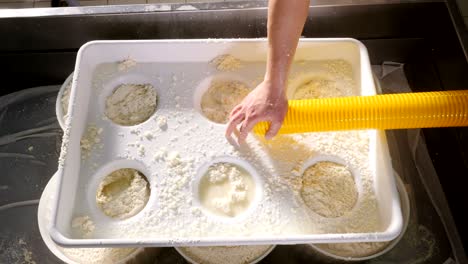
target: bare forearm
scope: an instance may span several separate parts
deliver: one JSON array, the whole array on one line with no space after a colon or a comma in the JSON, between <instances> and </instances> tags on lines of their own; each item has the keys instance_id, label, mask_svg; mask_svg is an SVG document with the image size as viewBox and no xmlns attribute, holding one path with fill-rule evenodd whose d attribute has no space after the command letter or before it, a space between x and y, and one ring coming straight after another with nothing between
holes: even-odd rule
<instances>
[{"instance_id":1,"label":"bare forearm","mask_svg":"<svg viewBox=\"0 0 468 264\"><path fill-rule=\"evenodd\" d=\"M258 122L265 121L270 122L270 126L264 138L270 139L278 133L288 109L288 103L285 94L286 81L288 76L289 68L295 53L299 38L301 34L308 11L309 0L270 0L269 4L268 19L268 50L267 67L264 81L261 83L244 98L242 102L233 109L230 115L230 119L226 129L226 136L229 140L233 132L239 127L238 142L241 143L246 139L248 134Z\"/></svg>"},{"instance_id":2,"label":"bare forearm","mask_svg":"<svg viewBox=\"0 0 468 264\"><path fill-rule=\"evenodd\" d=\"M265 80L278 84L274 86L284 93L285 86L290 65L294 56L300 35L301 35L308 12L309 0L269 0L268 23L268 41L269 47Z\"/></svg>"}]
</instances>

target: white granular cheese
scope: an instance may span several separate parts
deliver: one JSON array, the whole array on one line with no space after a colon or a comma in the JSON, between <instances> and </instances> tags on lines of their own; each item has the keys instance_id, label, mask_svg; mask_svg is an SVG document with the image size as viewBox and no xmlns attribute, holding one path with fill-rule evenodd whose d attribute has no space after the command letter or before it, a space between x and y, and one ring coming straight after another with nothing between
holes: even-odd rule
<instances>
[{"instance_id":1,"label":"white granular cheese","mask_svg":"<svg viewBox=\"0 0 468 264\"><path fill-rule=\"evenodd\" d=\"M353 78L353 70L351 65L349 62L342 60L330 60L321 62L319 67L302 72L291 74L292 76L290 80L288 80L290 87L287 89L293 89L291 99L311 99L337 97L358 95L359 91Z\"/></svg>"},{"instance_id":2,"label":"white granular cheese","mask_svg":"<svg viewBox=\"0 0 468 264\"><path fill-rule=\"evenodd\" d=\"M229 164L220 164L215 168L210 168L208 171L207 175L209 178L209 182L213 183L214 184L219 183L227 179L228 177L228 171L230 168L230 167L235 170L235 168L230 166Z\"/></svg>"},{"instance_id":3,"label":"white granular cheese","mask_svg":"<svg viewBox=\"0 0 468 264\"><path fill-rule=\"evenodd\" d=\"M145 150L144 146L140 144L139 146L138 144L138 154L140 157L144 157L145 155Z\"/></svg>"},{"instance_id":4,"label":"white granular cheese","mask_svg":"<svg viewBox=\"0 0 468 264\"><path fill-rule=\"evenodd\" d=\"M166 168L162 172L167 176L162 178L157 184L158 191L157 194L158 198L164 205L161 210L157 210L156 214L151 218L155 221L160 222L160 219L164 218L169 219L167 223L171 223L163 229L169 232L175 232L186 227L182 226L182 222L174 219L182 210L184 203L191 203L191 196L187 197L186 186L192 178L193 168L193 159L189 158L183 158L178 152L174 151L168 152L166 148L162 147L155 155L155 162L163 162L162 166Z\"/></svg>"},{"instance_id":5,"label":"white granular cheese","mask_svg":"<svg viewBox=\"0 0 468 264\"><path fill-rule=\"evenodd\" d=\"M220 71L233 71L238 69L241 68L241 61L233 56L228 54L224 54L226 55L221 55L212 60L211 64L215 65L216 69Z\"/></svg>"},{"instance_id":6,"label":"white granular cheese","mask_svg":"<svg viewBox=\"0 0 468 264\"><path fill-rule=\"evenodd\" d=\"M109 119L118 124L126 126L136 125L145 121L155 112L157 103L157 96L156 91L152 85L148 84L122 84L116 88L110 96L106 100L106 107L105 114Z\"/></svg>"},{"instance_id":7,"label":"white granular cheese","mask_svg":"<svg viewBox=\"0 0 468 264\"><path fill-rule=\"evenodd\" d=\"M167 155L167 149L165 148L160 148L160 149L155 151L153 157L154 161L160 161L164 160Z\"/></svg>"},{"instance_id":8,"label":"white granular cheese","mask_svg":"<svg viewBox=\"0 0 468 264\"><path fill-rule=\"evenodd\" d=\"M165 130L167 127L167 118L163 116L158 116L156 121L158 126L161 130Z\"/></svg>"},{"instance_id":9,"label":"white granular cheese","mask_svg":"<svg viewBox=\"0 0 468 264\"><path fill-rule=\"evenodd\" d=\"M199 189L199 195L201 204L209 211L222 216L235 217L248 209L255 195L255 185L252 176L244 169L236 165L229 163L217 163L210 166L207 172L201 179Z\"/></svg>"},{"instance_id":10,"label":"white granular cheese","mask_svg":"<svg viewBox=\"0 0 468 264\"><path fill-rule=\"evenodd\" d=\"M119 219L125 219L133 216L142 210L148 201L150 194L150 190L145 177L138 170L126 168L117 170L106 176L99 186L96 197L96 201L100 209L108 216Z\"/></svg>"},{"instance_id":11,"label":"white granular cheese","mask_svg":"<svg viewBox=\"0 0 468 264\"><path fill-rule=\"evenodd\" d=\"M343 165L332 162L318 162L306 170L303 175L303 186L301 192L303 198L306 205L315 212L325 217L339 217L352 210L357 201L358 195L353 176L349 170Z\"/></svg>"},{"instance_id":12,"label":"white granular cheese","mask_svg":"<svg viewBox=\"0 0 468 264\"><path fill-rule=\"evenodd\" d=\"M75 217L72 221L71 226L80 233L83 238L90 238L95 228L95 226L93 222L89 216L78 216L80 217Z\"/></svg>"},{"instance_id":13,"label":"white granular cheese","mask_svg":"<svg viewBox=\"0 0 468 264\"><path fill-rule=\"evenodd\" d=\"M130 133L136 135L138 135L142 132L137 128L132 128L130 131Z\"/></svg>"},{"instance_id":14,"label":"white granular cheese","mask_svg":"<svg viewBox=\"0 0 468 264\"><path fill-rule=\"evenodd\" d=\"M250 263L265 254L272 246L266 245L261 246L229 246L207 247L191 247L179 248L183 253L193 260L198 263L209 264L245 264Z\"/></svg>"},{"instance_id":15,"label":"white granular cheese","mask_svg":"<svg viewBox=\"0 0 468 264\"><path fill-rule=\"evenodd\" d=\"M146 139L151 141L153 139L153 135L151 131L145 131L144 134L144 136Z\"/></svg>"},{"instance_id":16,"label":"white granular cheese","mask_svg":"<svg viewBox=\"0 0 468 264\"><path fill-rule=\"evenodd\" d=\"M181 163L182 162L179 153L176 151L172 151L170 152L169 152L166 158L166 163L168 166L169 167L175 167Z\"/></svg>"},{"instance_id":17,"label":"white granular cheese","mask_svg":"<svg viewBox=\"0 0 468 264\"><path fill-rule=\"evenodd\" d=\"M131 68L137 65L137 62L134 60L130 58L128 58L122 61L118 62L117 66L119 71L126 71Z\"/></svg>"},{"instance_id":18,"label":"white granular cheese","mask_svg":"<svg viewBox=\"0 0 468 264\"><path fill-rule=\"evenodd\" d=\"M214 80L211 84L207 91L203 94L201 102L201 108L204 115L209 119L214 122L219 123L227 123L230 113L234 107L238 105L249 92L250 91L244 83L237 81L218 81Z\"/></svg>"},{"instance_id":19,"label":"white granular cheese","mask_svg":"<svg viewBox=\"0 0 468 264\"><path fill-rule=\"evenodd\" d=\"M297 88L294 93L293 99L312 99L332 97L339 97L343 96L343 92L339 89L337 81L323 77L316 76L308 80ZM326 89L326 93L322 92Z\"/></svg>"}]
</instances>

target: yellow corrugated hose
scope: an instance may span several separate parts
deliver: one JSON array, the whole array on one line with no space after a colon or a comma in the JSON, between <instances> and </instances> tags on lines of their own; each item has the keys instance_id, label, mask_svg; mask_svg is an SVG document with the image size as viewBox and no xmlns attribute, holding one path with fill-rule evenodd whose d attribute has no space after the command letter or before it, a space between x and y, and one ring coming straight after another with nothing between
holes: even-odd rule
<instances>
[{"instance_id":1,"label":"yellow corrugated hose","mask_svg":"<svg viewBox=\"0 0 468 264\"><path fill-rule=\"evenodd\" d=\"M468 91L450 91L392 94L319 99L297 100L290 100L288 111L283 124L279 132L281 134L346 130L371 129L403 129L437 127L449 127L468 126ZM262 122L254 127L254 132L263 135L268 129L270 123Z\"/></svg>"}]
</instances>

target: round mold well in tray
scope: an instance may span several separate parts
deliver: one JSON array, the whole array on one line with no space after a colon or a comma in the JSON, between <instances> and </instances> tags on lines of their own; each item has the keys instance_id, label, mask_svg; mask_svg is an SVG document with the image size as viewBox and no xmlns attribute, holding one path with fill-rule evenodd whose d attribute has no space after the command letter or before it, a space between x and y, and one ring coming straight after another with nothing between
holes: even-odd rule
<instances>
[{"instance_id":1,"label":"round mold well in tray","mask_svg":"<svg viewBox=\"0 0 468 264\"><path fill-rule=\"evenodd\" d=\"M143 74L135 73L128 73L119 75L103 84L103 90L99 97L99 108L103 117L115 125L128 127L132 126L136 126L146 122L152 118L157 111L158 107L159 97L161 94L158 90L158 86L160 83L150 77ZM151 107L140 119L136 120L116 120L116 118L112 118L108 116L107 109L107 101L109 97L113 95L116 90L124 88L125 85L139 85L138 89L147 89L149 85L154 91L156 95L154 109ZM135 101L134 102L136 105L137 103L140 110L144 103ZM135 116L135 114L130 113L129 116ZM142 99L147 99L147 97L142 97Z\"/></svg>"},{"instance_id":2,"label":"round mold well in tray","mask_svg":"<svg viewBox=\"0 0 468 264\"><path fill-rule=\"evenodd\" d=\"M51 178L44 189L40 198L37 215L37 218L40 234L47 248L58 258L65 263L71 264L88 263L113 263L117 264L134 263L141 263L149 259L153 259L158 252L156 248L100 248L64 248L57 245L51 238L49 234L53 215L52 210L54 198L56 194L54 191L58 184L58 176L56 172Z\"/></svg>"},{"instance_id":3,"label":"round mold well in tray","mask_svg":"<svg viewBox=\"0 0 468 264\"><path fill-rule=\"evenodd\" d=\"M209 121L219 125L225 125L232 109L251 91L251 87L247 84L248 82L240 76L230 73L225 73L223 74L219 74L205 78L199 84L195 90L193 101L194 107L197 111L199 113ZM216 104L217 107L207 111L207 108L202 106L203 102ZM224 109L220 107L221 105L219 101L227 101L225 102L229 109ZM217 98L211 97L217 89L221 89L221 92L217 94ZM233 99L231 102L227 100ZM234 93L234 100L233 98Z\"/></svg>"},{"instance_id":4,"label":"round mold well in tray","mask_svg":"<svg viewBox=\"0 0 468 264\"><path fill-rule=\"evenodd\" d=\"M140 214L153 203L155 192L151 187L152 180L149 171L146 166L139 162L134 160L115 160L103 166L94 174L87 194L89 207L93 215L106 221L122 221L136 217ZM119 201L124 203L118 204L113 200L107 197L118 196L124 198L125 193L128 194L132 191L131 199L120 199ZM112 207L117 204L124 207ZM125 204L130 201L133 204ZM138 172L138 176L133 174ZM146 182L146 188L143 187ZM119 173L114 172L119 171Z\"/></svg>"},{"instance_id":5,"label":"round mold well in tray","mask_svg":"<svg viewBox=\"0 0 468 264\"><path fill-rule=\"evenodd\" d=\"M327 218L337 218L341 217L345 214L354 210L359 203L360 199L360 195L359 195L362 191L362 186L361 182L360 175L357 170L356 170L345 161L337 156L327 155L320 155L312 158L303 163L300 173L303 180L303 185L301 189L301 197L303 201L310 211L317 215ZM353 180L354 188L351 192L356 191L356 198L352 204L349 206L345 203L349 201L346 198L344 203L339 206L348 208L345 210L340 210L340 212L335 212L338 210L331 210L331 205L329 204L323 205L323 202L319 203L313 203L309 205L304 197L304 188L307 184L304 184L304 174L310 169L312 169L320 164L322 164L328 167L326 169L330 169L329 167L336 165L335 169L346 169L350 174ZM332 197L338 195L338 191L341 193L341 188L335 193L330 194L331 197L324 197L330 200L330 202L335 201ZM315 193L323 194L322 190L318 192L315 190L311 190ZM320 205L324 207L321 208L317 207ZM339 200L343 203L343 199ZM346 180L345 178L340 180Z\"/></svg>"},{"instance_id":6,"label":"round mold well in tray","mask_svg":"<svg viewBox=\"0 0 468 264\"><path fill-rule=\"evenodd\" d=\"M410 197L406 189L405 184L399 175L394 171L397 188L402 207L401 206L403 217L403 227L401 233L393 240L386 242L370 242L356 243L334 244L308 244L314 251L318 252L321 257L323 257L324 262L328 262L331 260L337 260L353 262L369 260L383 255L392 250L401 240L405 234L408 227L411 213ZM362 251L360 253L356 250Z\"/></svg>"},{"instance_id":7,"label":"round mold well in tray","mask_svg":"<svg viewBox=\"0 0 468 264\"><path fill-rule=\"evenodd\" d=\"M252 165L241 159L229 156L224 156L215 158L199 167L193 185L192 184L195 205L201 208L204 213L210 217L225 222L235 222L243 220L254 212L254 210L261 200L263 193L263 183L259 175ZM233 194L233 190L245 191L245 199L234 200L237 206L235 212L231 211L226 212L215 206L211 208L205 203L205 199L210 199L209 193L203 194L206 191L211 191L211 194L223 194L225 190L228 195L224 197L215 197L223 201L229 201L237 194ZM209 173L210 169L219 169L222 165L225 168L232 169L244 176L238 176L236 179L242 178L248 181L241 181L242 185L246 185L248 187L237 189L237 182L234 178L230 178L225 170L223 178L218 178L215 182L211 182ZM251 195L249 197L249 191L252 191Z\"/></svg>"},{"instance_id":8,"label":"round mold well in tray","mask_svg":"<svg viewBox=\"0 0 468 264\"><path fill-rule=\"evenodd\" d=\"M312 71L307 73L296 73L288 82L286 95L289 100L312 99L328 98L350 96L355 95L359 95L353 85L340 79L336 79L332 74L322 71Z\"/></svg>"}]
</instances>

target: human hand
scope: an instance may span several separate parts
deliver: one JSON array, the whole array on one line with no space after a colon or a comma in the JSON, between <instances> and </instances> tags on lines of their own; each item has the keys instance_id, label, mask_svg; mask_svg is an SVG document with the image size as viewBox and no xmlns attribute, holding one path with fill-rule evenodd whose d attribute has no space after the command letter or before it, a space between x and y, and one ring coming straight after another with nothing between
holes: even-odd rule
<instances>
[{"instance_id":1,"label":"human hand","mask_svg":"<svg viewBox=\"0 0 468 264\"><path fill-rule=\"evenodd\" d=\"M238 136L238 143L244 142L248 134L258 122L265 121L269 122L270 126L265 135L265 139L270 139L277 134L282 124L288 109L288 104L284 90L284 85L278 84L268 80L265 80L248 94L239 105L238 105L232 110L226 131L226 136L228 140L240 124Z\"/></svg>"}]
</instances>

